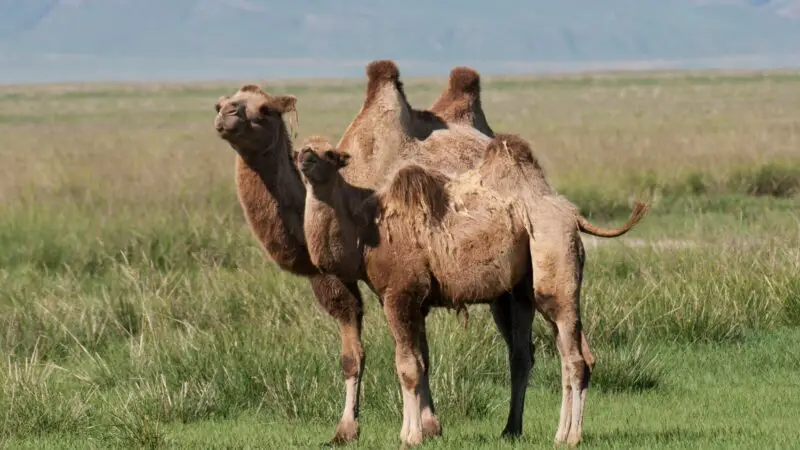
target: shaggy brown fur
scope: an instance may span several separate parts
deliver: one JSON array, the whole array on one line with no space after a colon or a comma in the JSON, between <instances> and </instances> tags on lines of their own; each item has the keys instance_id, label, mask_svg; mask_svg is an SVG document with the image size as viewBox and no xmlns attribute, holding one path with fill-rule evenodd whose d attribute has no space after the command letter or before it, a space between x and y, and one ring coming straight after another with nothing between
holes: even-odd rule
<instances>
[{"instance_id":1,"label":"shaggy brown fur","mask_svg":"<svg viewBox=\"0 0 800 450\"><path fill-rule=\"evenodd\" d=\"M342 345L341 363L346 382L346 395L345 408L332 442L342 442L356 439L358 435L358 399L365 358L361 338L363 310L362 298L356 283L344 283L337 277L321 274L310 260L303 231L303 212L305 204L305 190L292 159L292 148L283 115L295 111L296 98L292 96L271 96L255 85L244 85L231 97L221 97L215 106L217 113L213 123L217 132L237 153L236 164L236 183L239 200L248 224L268 255L283 269L308 278L319 304L338 321Z\"/></svg>"},{"instance_id":2,"label":"shaggy brown fur","mask_svg":"<svg viewBox=\"0 0 800 450\"><path fill-rule=\"evenodd\" d=\"M530 335L534 307L552 324L562 361L563 398L557 441L576 444L581 440L583 412L590 375L594 361L581 327L579 302L584 256L579 230L577 207L551 189L527 143L514 135L498 135L487 148L485 160L476 168L455 177L411 163L399 168L385 187L375 192L351 185L339 173L350 158L318 137L307 141L298 154L298 164L308 187L304 227L312 260L319 269L349 281L364 280L383 298L384 311L396 342L396 363L404 397L404 423L400 438L407 444L419 444L423 438L425 365L419 330L424 328L425 310L431 307L461 308L464 304L493 302L502 292L514 291L515 324L512 331L518 340ZM512 375L514 414L520 414L530 366ZM533 363L524 344L512 348L510 357L521 365Z\"/></svg>"}]
</instances>

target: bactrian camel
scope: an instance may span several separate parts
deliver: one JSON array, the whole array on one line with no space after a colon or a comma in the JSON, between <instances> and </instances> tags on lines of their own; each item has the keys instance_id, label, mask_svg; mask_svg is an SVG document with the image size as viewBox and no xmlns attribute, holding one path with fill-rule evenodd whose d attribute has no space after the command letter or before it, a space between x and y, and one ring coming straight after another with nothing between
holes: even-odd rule
<instances>
[{"instance_id":1,"label":"bactrian camel","mask_svg":"<svg viewBox=\"0 0 800 450\"><path fill-rule=\"evenodd\" d=\"M447 90L431 106L432 114L413 110L406 98L397 66L391 61L382 60L370 63L367 68L368 81L366 98L360 111L336 146L351 155L350 162L341 172L346 181L358 187L372 189L379 187L399 163L413 161L453 176L473 168L482 160L490 140L486 133L493 135L480 106L480 79L475 71L463 67L452 70ZM504 436L515 436L522 434L523 408L521 390L533 364L533 352L531 335L512 334L513 318L519 315L515 310L512 292L503 292L498 300L491 302L492 315L508 347L511 377L511 398ZM441 433L429 387L429 373L430 365L426 331L423 327L421 333L423 366L422 391L426 398L423 408L423 430L426 436ZM623 233L628 229L605 229L594 226L581 216L576 216L582 232L613 238ZM521 354L529 355L526 362Z\"/></svg>"},{"instance_id":2,"label":"bactrian camel","mask_svg":"<svg viewBox=\"0 0 800 450\"><path fill-rule=\"evenodd\" d=\"M404 444L417 445L425 438L423 427L426 402L422 340L426 311L432 307L462 308L466 304L491 302L504 292L514 291L514 336L530 336L534 310L539 310L552 325L561 359L563 396L556 442L576 445L581 441L583 413L593 362L587 341L581 331L580 292L585 255L580 236L581 226L577 207L551 189L527 142L513 135L500 134L485 149L485 158L477 168L453 177L415 163L402 163L386 185L376 191L353 186L340 174L352 157L318 136L307 139L296 158L307 187L304 230L311 259L318 268L349 282L364 280L379 296L396 345L395 363L403 394L403 425L399 436ZM633 227L645 213L646 205L638 202L623 232ZM525 364L532 361L525 345L512 350L512 357ZM523 403L528 374L512 379Z\"/></svg>"}]
</instances>

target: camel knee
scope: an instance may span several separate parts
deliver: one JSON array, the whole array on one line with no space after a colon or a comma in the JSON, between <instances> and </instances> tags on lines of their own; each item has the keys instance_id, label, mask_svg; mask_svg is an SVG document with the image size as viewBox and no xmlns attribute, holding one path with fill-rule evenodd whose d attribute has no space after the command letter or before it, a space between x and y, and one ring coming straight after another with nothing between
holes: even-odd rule
<instances>
[{"instance_id":1,"label":"camel knee","mask_svg":"<svg viewBox=\"0 0 800 450\"><path fill-rule=\"evenodd\" d=\"M535 350L531 342L525 342L523 343L514 345L510 357L510 362L511 366L517 368L529 371L535 363Z\"/></svg>"},{"instance_id":2,"label":"camel knee","mask_svg":"<svg viewBox=\"0 0 800 450\"><path fill-rule=\"evenodd\" d=\"M343 352L341 359L341 365L345 378L355 377L359 376L365 361L365 354L362 349L358 352Z\"/></svg>"},{"instance_id":3,"label":"camel knee","mask_svg":"<svg viewBox=\"0 0 800 450\"><path fill-rule=\"evenodd\" d=\"M416 391L420 381L421 369L418 359L414 357L414 355L409 352L398 352L396 359L396 370L401 383L404 388L410 391Z\"/></svg>"},{"instance_id":4,"label":"camel knee","mask_svg":"<svg viewBox=\"0 0 800 450\"><path fill-rule=\"evenodd\" d=\"M566 365L567 373L567 380L564 380L565 383L569 383L569 386L576 389L582 390L586 388L588 384L591 371L589 366L583 356L579 354L569 357Z\"/></svg>"},{"instance_id":5,"label":"camel knee","mask_svg":"<svg viewBox=\"0 0 800 450\"><path fill-rule=\"evenodd\" d=\"M354 322L360 322L363 315L363 300L357 285L352 283L345 283L336 277L320 275L310 278L310 284L320 307L326 311L329 315L341 321Z\"/></svg>"}]
</instances>

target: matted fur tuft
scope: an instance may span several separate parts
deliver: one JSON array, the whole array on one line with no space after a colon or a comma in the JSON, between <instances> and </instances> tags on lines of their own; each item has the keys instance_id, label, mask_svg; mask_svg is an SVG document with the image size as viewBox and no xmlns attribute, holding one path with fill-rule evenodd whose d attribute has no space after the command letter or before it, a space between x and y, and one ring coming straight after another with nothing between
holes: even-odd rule
<instances>
[{"instance_id":1,"label":"matted fur tuft","mask_svg":"<svg viewBox=\"0 0 800 450\"><path fill-rule=\"evenodd\" d=\"M480 76L478 72L468 67L461 66L453 69L451 71L449 79L449 90L454 93L480 94Z\"/></svg>"},{"instance_id":2,"label":"matted fur tuft","mask_svg":"<svg viewBox=\"0 0 800 450\"><path fill-rule=\"evenodd\" d=\"M369 63L366 69L366 73L369 81L395 81L399 80L400 74L399 68L393 60L376 60Z\"/></svg>"},{"instance_id":3,"label":"matted fur tuft","mask_svg":"<svg viewBox=\"0 0 800 450\"><path fill-rule=\"evenodd\" d=\"M504 133L498 133L486 149L485 161L489 162L499 158L505 158L510 157L515 163L525 165L532 165L537 169L541 170L539 163L527 141L516 135Z\"/></svg>"},{"instance_id":4,"label":"matted fur tuft","mask_svg":"<svg viewBox=\"0 0 800 450\"><path fill-rule=\"evenodd\" d=\"M384 207L384 212L388 214L398 213L406 217L412 217L422 212L435 222L440 222L448 210L450 199L446 186L450 179L442 173L434 170L428 170L416 164L410 164L401 168L396 174L381 197Z\"/></svg>"}]
</instances>

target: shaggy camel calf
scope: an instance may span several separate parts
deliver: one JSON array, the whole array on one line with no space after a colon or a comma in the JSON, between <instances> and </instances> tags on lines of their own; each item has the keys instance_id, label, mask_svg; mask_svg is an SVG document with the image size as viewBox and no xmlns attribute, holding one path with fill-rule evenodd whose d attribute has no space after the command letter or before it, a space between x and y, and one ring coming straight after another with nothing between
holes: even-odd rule
<instances>
[{"instance_id":1,"label":"shaggy camel calf","mask_svg":"<svg viewBox=\"0 0 800 450\"><path fill-rule=\"evenodd\" d=\"M483 161L476 168L454 177L413 163L402 164L385 186L377 191L357 187L347 182L340 172L351 157L317 136L308 139L297 155L297 163L307 187L304 228L309 255L316 268L349 282L364 280L382 299L383 308L396 345L396 367L403 394L403 423L399 438L411 446L423 442L426 402L422 340L426 310L432 307L464 308L467 304L491 302L505 292L514 291L514 335L530 336L534 310L538 310L552 325L561 359L563 396L556 442L576 445L581 441L583 413L593 362L585 337L581 331L580 292L585 255L579 233L583 224L576 207L550 187L527 142L513 135L500 134L487 146ZM646 205L637 203L630 219L619 234L631 229L646 213ZM512 356L533 364L522 345ZM512 378L512 384L526 384L528 376ZM525 385L515 390L524 400Z\"/></svg>"}]
</instances>

